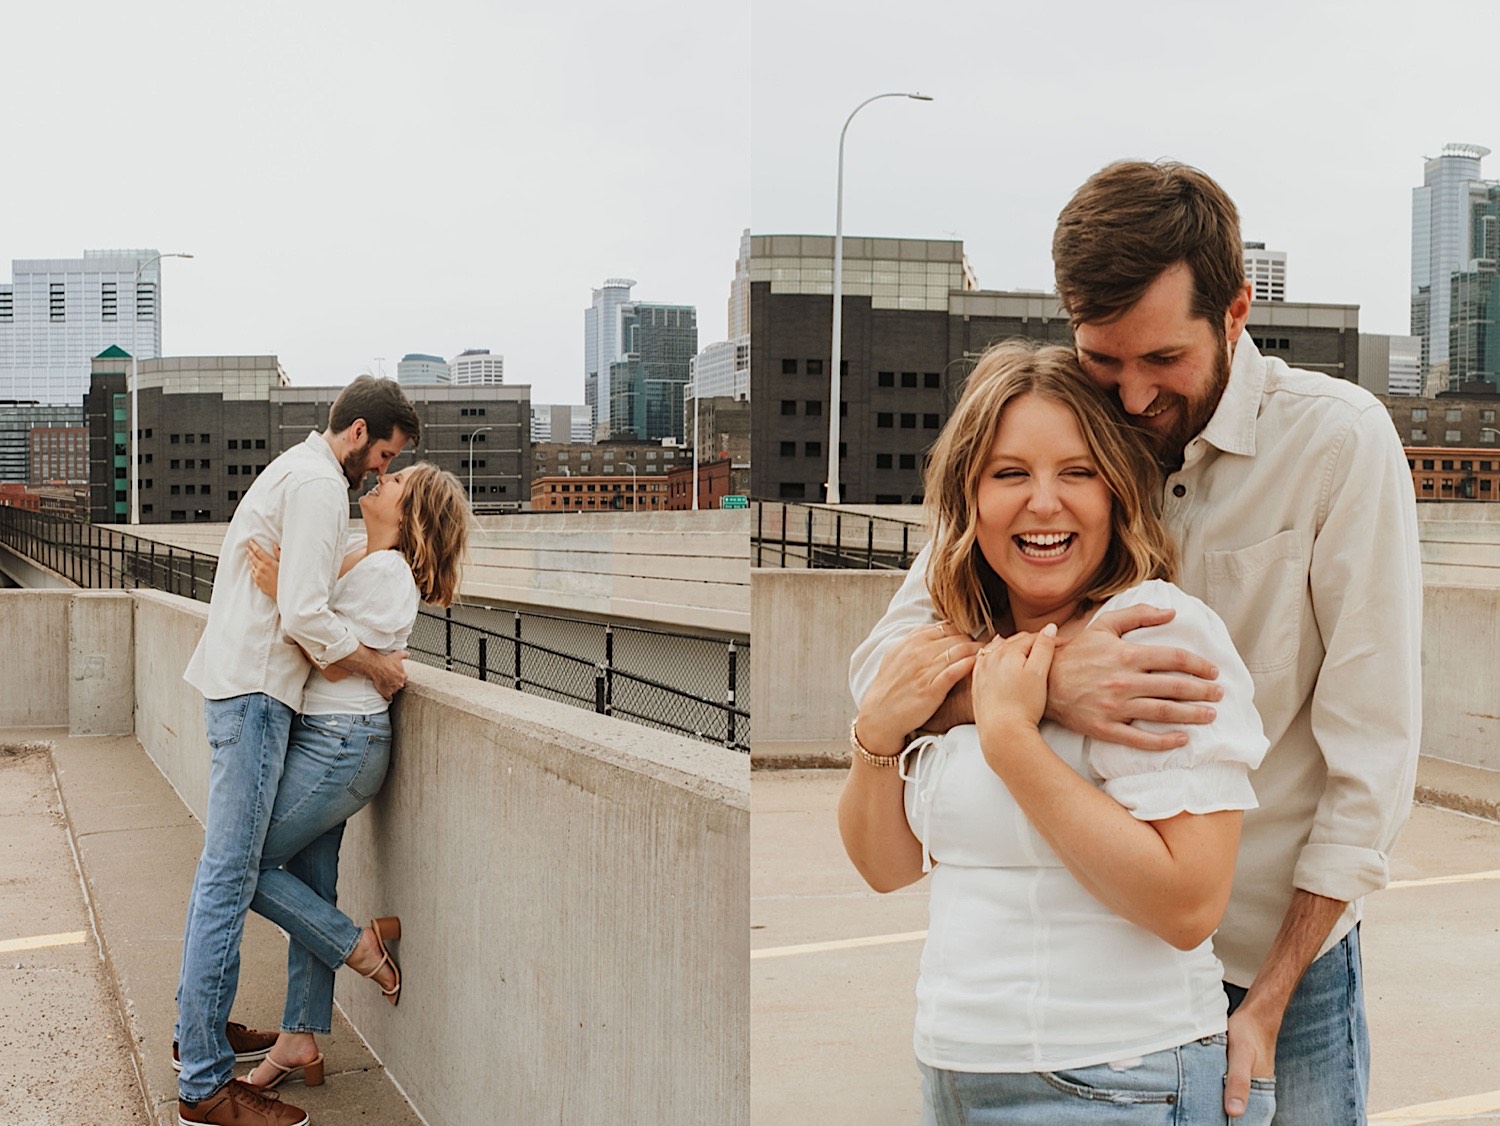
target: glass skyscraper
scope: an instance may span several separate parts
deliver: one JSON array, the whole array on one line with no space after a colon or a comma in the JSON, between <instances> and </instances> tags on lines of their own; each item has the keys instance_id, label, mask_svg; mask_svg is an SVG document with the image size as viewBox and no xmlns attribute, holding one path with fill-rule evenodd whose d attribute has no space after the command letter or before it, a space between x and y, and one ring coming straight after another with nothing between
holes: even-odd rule
<instances>
[{"instance_id":1,"label":"glass skyscraper","mask_svg":"<svg viewBox=\"0 0 1500 1126\"><path fill-rule=\"evenodd\" d=\"M667 438L683 439L683 396L697 350L696 308L692 306L634 303L621 309L621 359L609 366L610 405L608 434L612 437L632 437L643 442Z\"/></svg>"},{"instance_id":2,"label":"glass skyscraper","mask_svg":"<svg viewBox=\"0 0 1500 1126\"><path fill-rule=\"evenodd\" d=\"M593 302L585 311L585 404L590 407L599 436L607 436L610 432L611 403L610 366L623 356L621 310L631 301L631 289L637 282L627 278L610 278L601 288L592 290Z\"/></svg>"},{"instance_id":3,"label":"glass skyscraper","mask_svg":"<svg viewBox=\"0 0 1500 1126\"><path fill-rule=\"evenodd\" d=\"M1426 391L1456 389L1472 381L1500 382L1500 333L1495 332L1495 320L1500 314L1500 182L1481 179L1480 163L1491 151L1479 145L1446 144L1439 157L1426 160L1423 186L1413 189L1412 216L1411 334L1421 340L1421 377Z\"/></svg>"}]
</instances>

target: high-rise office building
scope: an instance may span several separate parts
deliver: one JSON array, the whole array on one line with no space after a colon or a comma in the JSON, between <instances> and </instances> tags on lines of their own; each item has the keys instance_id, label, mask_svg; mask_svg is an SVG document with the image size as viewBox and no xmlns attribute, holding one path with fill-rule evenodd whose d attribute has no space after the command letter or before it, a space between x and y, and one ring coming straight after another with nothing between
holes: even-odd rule
<instances>
[{"instance_id":1,"label":"high-rise office building","mask_svg":"<svg viewBox=\"0 0 1500 1126\"><path fill-rule=\"evenodd\" d=\"M667 438L682 440L684 389L690 377L693 359L697 351L696 307L638 302L621 307L621 358L609 366L610 411L609 428L610 437L652 441Z\"/></svg>"},{"instance_id":2,"label":"high-rise office building","mask_svg":"<svg viewBox=\"0 0 1500 1126\"><path fill-rule=\"evenodd\" d=\"M705 346L693 359L689 394L698 394L705 398L724 397L746 401L750 394L750 344L748 334L736 340L715 342Z\"/></svg>"},{"instance_id":3,"label":"high-rise office building","mask_svg":"<svg viewBox=\"0 0 1500 1126\"><path fill-rule=\"evenodd\" d=\"M543 404L533 403L531 407L531 442L536 443L576 443L587 444L593 441L591 412L587 404Z\"/></svg>"},{"instance_id":4,"label":"high-rise office building","mask_svg":"<svg viewBox=\"0 0 1500 1126\"><path fill-rule=\"evenodd\" d=\"M160 258L154 249L87 250L77 259L14 259L10 284L0 285L0 398L32 400L47 404L80 404L89 388L91 359L111 346L118 346L141 360L160 355Z\"/></svg>"},{"instance_id":5,"label":"high-rise office building","mask_svg":"<svg viewBox=\"0 0 1500 1126\"><path fill-rule=\"evenodd\" d=\"M603 287L592 290L592 305L585 310L584 354L585 402L591 409L596 436L608 436L611 404L610 366L623 356L621 311L631 300L631 289L637 282L627 278L606 279Z\"/></svg>"},{"instance_id":6,"label":"high-rise office building","mask_svg":"<svg viewBox=\"0 0 1500 1126\"><path fill-rule=\"evenodd\" d=\"M503 356L491 354L488 349L470 349L462 352L448 364L451 375L451 383L456 386L503 385Z\"/></svg>"},{"instance_id":7,"label":"high-rise office building","mask_svg":"<svg viewBox=\"0 0 1500 1126\"><path fill-rule=\"evenodd\" d=\"M452 381L449 365L442 357L426 354L411 353L404 356L397 364L397 380L401 386L427 386L448 384Z\"/></svg>"},{"instance_id":8,"label":"high-rise office building","mask_svg":"<svg viewBox=\"0 0 1500 1126\"><path fill-rule=\"evenodd\" d=\"M1422 340L1421 374L1423 386L1457 390L1476 380L1495 384L1500 374L1500 333L1490 332L1491 322L1500 316L1500 182L1481 179L1480 163L1491 151L1479 145L1446 144L1439 157L1425 160L1423 185L1413 189L1412 221L1411 334Z\"/></svg>"},{"instance_id":9,"label":"high-rise office building","mask_svg":"<svg viewBox=\"0 0 1500 1126\"><path fill-rule=\"evenodd\" d=\"M1244 246L1244 259L1246 279L1252 286L1253 300L1262 302L1271 301L1285 301L1286 253L1282 251L1267 250L1264 243L1245 241Z\"/></svg>"},{"instance_id":10,"label":"high-rise office building","mask_svg":"<svg viewBox=\"0 0 1500 1126\"><path fill-rule=\"evenodd\" d=\"M747 228L742 232L728 304L727 337L731 342L743 337L748 338L750 333L751 253L751 232Z\"/></svg>"},{"instance_id":11,"label":"high-rise office building","mask_svg":"<svg viewBox=\"0 0 1500 1126\"><path fill-rule=\"evenodd\" d=\"M86 424L81 401L74 405L47 405L34 402L0 401L0 483L41 484L56 480L73 481L74 475L62 476L51 456L38 457L52 451L69 458L77 430ZM38 444L39 434L51 435ZM84 460L86 481L87 450L85 445Z\"/></svg>"}]
</instances>

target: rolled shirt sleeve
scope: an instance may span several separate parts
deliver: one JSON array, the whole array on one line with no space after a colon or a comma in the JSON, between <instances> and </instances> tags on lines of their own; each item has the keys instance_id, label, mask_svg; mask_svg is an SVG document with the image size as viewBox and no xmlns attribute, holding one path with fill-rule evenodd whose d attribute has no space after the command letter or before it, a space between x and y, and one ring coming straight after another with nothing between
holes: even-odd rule
<instances>
[{"instance_id":1,"label":"rolled shirt sleeve","mask_svg":"<svg viewBox=\"0 0 1500 1126\"><path fill-rule=\"evenodd\" d=\"M1259 765L1269 746L1253 703L1254 684L1222 621L1205 604L1171 584L1150 580L1112 598L1100 607L1098 613L1144 604L1177 611L1171 622L1132 630L1127 636L1132 643L1178 647L1194 652L1218 665L1224 696L1211 723L1174 728L1170 725L1138 720L1133 726L1158 733L1180 729L1188 735L1188 744L1168 752L1144 751L1101 740L1088 741L1088 764L1105 791L1138 819L1152 822L1185 813L1200 814L1258 807L1248 771Z\"/></svg>"},{"instance_id":2,"label":"rolled shirt sleeve","mask_svg":"<svg viewBox=\"0 0 1500 1126\"><path fill-rule=\"evenodd\" d=\"M857 708L872 684L886 655L894 645L911 634L916 629L936 621L936 612L926 584L926 572L931 550L929 545L922 548L884 614L868 636L855 650L850 661L850 688Z\"/></svg>"},{"instance_id":3,"label":"rolled shirt sleeve","mask_svg":"<svg viewBox=\"0 0 1500 1126\"><path fill-rule=\"evenodd\" d=\"M330 594L342 559L337 513L348 503L347 492L334 479L316 478L299 483L288 491L284 508L277 602L283 631L304 650L319 668L324 668L358 649L360 642L348 625L340 620L329 607Z\"/></svg>"},{"instance_id":4,"label":"rolled shirt sleeve","mask_svg":"<svg viewBox=\"0 0 1500 1126\"><path fill-rule=\"evenodd\" d=\"M1384 887L1389 880L1388 853L1408 815L1413 794L1421 730L1420 660L1422 581L1411 476L1403 451L1383 407L1375 404L1363 412L1345 434L1327 486L1327 500L1313 548L1309 576L1313 613L1326 650L1311 701L1311 726L1327 769L1327 782L1293 875L1296 888L1346 902Z\"/></svg>"}]
</instances>

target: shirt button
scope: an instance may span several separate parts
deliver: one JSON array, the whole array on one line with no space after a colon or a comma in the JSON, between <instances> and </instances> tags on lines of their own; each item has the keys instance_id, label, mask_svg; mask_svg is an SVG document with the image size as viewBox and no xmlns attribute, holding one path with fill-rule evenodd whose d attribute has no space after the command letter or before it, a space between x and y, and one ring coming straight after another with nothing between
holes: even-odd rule
<instances>
[{"instance_id":1,"label":"shirt button","mask_svg":"<svg viewBox=\"0 0 1500 1126\"><path fill-rule=\"evenodd\" d=\"M1179 483L1173 486L1172 491L1173 495L1178 498L1186 496L1187 490L1183 484Z\"/></svg>"}]
</instances>

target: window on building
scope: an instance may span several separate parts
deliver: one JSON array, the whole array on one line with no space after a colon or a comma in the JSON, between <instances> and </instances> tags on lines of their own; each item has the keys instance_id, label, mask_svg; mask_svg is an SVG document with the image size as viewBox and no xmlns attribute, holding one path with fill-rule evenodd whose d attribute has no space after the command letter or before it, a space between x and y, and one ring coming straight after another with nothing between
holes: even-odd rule
<instances>
[{"instance_id":1,"label":"window on building","mask_svg":"<svg viewBox=\"0 0 1500 1126\"><path fill-rule=\"evenodd\" d=\"M1457 422L1461 420L1462 416L1462 412L1461 408L1447 408L1445 412L1445 421L1450 422Z\"/></svg>"},{"instance_id":2,"label":"window on building","mask_svg":"<svg viewBox=\"0 0 1500 1126\"><path fill-rule=\"evenodd\" d=\"M796 375L798 372L798 360L783 358L781 362L781 371L783 375Z\"/></svg>"},{"instance_id":3,"label":"window on building","mask_svg":"<svg viewBox=\"0 0 1500 1126\"><path fill-rule=\"evenodd\" d=\"M916 460L914 454L901 454L899 457L899 467L904 470L911 470L916 468L915 462Z\"/></svg>"},{"instance_id":4,"label":"window on building","mask_svg":"<svg viewBox=\"0 0 1500 1126\"><path fill-rule=\"evenodd\" d=\"M237 440L233 439L229 439L227 442L227 449L234 450L238 448Z\"/></svg>"},{"instance_id":5,"label":"window on building","mask_svg":"<svg viewBox=\"0 0 1500 1126\"><path fill-rule=\"evenodd\" d=\"M1425 428L1415 427L1410 432L1412 441L1417 442L1426 441L1426 433Z\"/></svg>"},{"instance_id":6,"label":"window on building","mask_svg":"<svg viewBox=\"0 0 1500 1126\"><path fill-rule=\"evenodd\" d=\"M1458 442L1462 440L1462 434L1460 430L1452 429L1445 430L1445 441L1450 442Z\"/></svg>"},{"instance_id":7,"label":"window on building","mask_svg":"<svg viewBox=\"0 0 1500 1126\"><path fill-rule=\"evenodd\" d=\"M780 412L782 416L792 416L796 415L796 401L786 400L782 400L780 404Z\"/></svg>"},{"instance_id":8,"label":"window on building","mask_svg":"<svg viewBox=\"0 0 1500 1126\"><path fill-rule=\"evenodd\" d=\"M894 423L894 415L889 412L878 412L876 416L876 422L877 428L892 428Z\"/></svg>"},{"instance_id":9,"label":"window on building","mask_svg":"<svg viewBox=\"0 0 1500 1126\"><path fill-rule=\"evenodd\" d=\"M820 417L822 413L822 404L820 400L805 401L804 412L807 417Z\"/></svg>"},{"instance_id":10,"label":"window on building","mask_svg":"<svg viewBox=\"0 0 1500 1126\"><path fill-rule=\"evenodd\" d=\"M181 435L174 433L169 435L169 444L178 444L180 441Z\"/></svg>"},{"instance_id":11,"label":"window on building","mask_svg":"<svg viewBox=\"0 0 1500 1126\"><path fill-rule=\"evenodd\" d=\"M63 283L51 283L49 294L49 313L51 322L65 322L66 305L65 296L65 288Z\"/></svg>"},{"instance_id":12,"label":"window on building","mask_svg":"<svg viewBox=\"0 0 1500 1126\"><path fill-rule=\"evenodd\" d=\"M1410 419L1414 422L1426 421L1427 417L1427 412L1425 408L1413 408Z\"/></svg>"},{"instance_id":13,"label":"window on building","mask_svg":"<svg viewBox=\"0 0 1500 1126\"><path fill-rule=\"evenodd\" d=\"M901 373L901 386L904 388L916 388L918 384L918 373L907 371Z\"/></svg>"},{"instance_id":14,"label":"window on building","mask_svg":"<svg viewBox=\"0 0 1500 1126\"><path fill-rule=\"evenodd\" d=\"M181 494L181 486L177 484L172 484L169 488L170 495L176 496Z\"/></svg>"},{"instance_id":15,"label":"window on building","mask_svg":"<svg viewBox=\"0 0 1500 1126\"><path fill-rule=\"evenodd\" d=\"M895 373L892 371L881 371L877 373L877 385L881 387L895 387Z\"/></svg>"},{"instance_id":16,"label":"window on building","mask_svg":"<svg viewBox=\"0 0 1500 1126\"><path fill-rule=\"evenodd\" d=\"M892 469L893 455L886 453L876 454L875 464L876 469Z\"/></svg>"},{"instance_id":17,"label":"window on building","mask_svg":"<svg viewBox=\"0 0 1500 1126\"><path fill-rule=\"evenodd\" d=\"M1480 421L1486 423L1491 423L1495 421L1495 411L1492 409L1485 409L1480 411Z\"/></svg>"},{"instance_id":18,"label":"window on building","mask_svg":"<svg viewBox=\"0 0 1500 1126\"><path fill-rule=\"evenodd\" d=\"M796 443L793 441L782 441L780 444L780 456L785 457L790 457L795 456L796 450Z\"/></svg>"},{"instance_id":19,"label":"window on building","mask_svg":"<svg viewBox=\"0 0 1500 1126\"><path fill-rule=\"evenodd\" d=\"M824 373L823 361L820 359L808 359L806 362L806 374L810 376L822 376Z\"/></svg>"},{"instance_id":20,"label":"window on building","mask_svg":"<svg viewBox=\"0 0 1500 1126\"><path fill-rule=\"evenodd\" d=\"M940 425L940 416L935 413L924 413L923 418L923 428L928 429L938 429Z\"/></svg>"},{"instance_id":21,"label":"window on building","mask_svg":"<svg viewBox=\"0 0 1500 1126\"><path fill-rule=\"evenodd\" d=\"M900 427L904 429L914 429L916 426L916 417L915 413L902 413L900 417Z\"/></svg>"},{"instance_id":22,"label":"window on building","mask_svg":"<svg viewBox=\"0 0 1500 1126\"><path fill-rule=\"evenodd\" d=\"M194 444L195 440L195 435L190 433L182 435L184 444Z\"/></svg>"},{"instance_id":23,"label":"window on building","mask_svg":"<svg viewBox=\"0 0 1500 1126\"><path fill-rule=\"evenodd\" d=\"M940 373L936 372L926 372L924 375L924 387L928 389L937 389L941 387Z\"/></svg>"},{"instance_id":24,"label":"window on building","mask_svg":"<svg viewBox=\"0 0 1500 1126\"><path fill-rule=\"evenodd\" d=\"M185 522L187 517L186 510L170 510L170 520L174 522Z\"/></svg>"},{"instance_id":25,"label":"window on building","mask_svg":"<svg viewBox=\"0 0 1500 1126\"><path fill-rule=\"evenodd\" d=\"M779 488L779 496L783 499L804 499L806 494L806 487L804 483L798 482L781 482Z\"/></svg>"},{"instance_id":26,"label":"window on building","mask_svg":"<svg viewBox=\"0 0 1500 1126\"><path fill-rule=\"evenodd\" d=\"M196 486L190 483L185 486L185 491L186 495L196 495Z\"/></svg>"},{"instance_id":27,"label":"window on building","mask_svg":"<svg viewBox=\"0 0 1500 1126\"><path fill-rule=\"evenodd\" d=\"M1480 442L1483 444L1494 444L1496 441L1496 431L1492 429L1481 429L1480 434Z\"/></svg>"}]
</instances>

